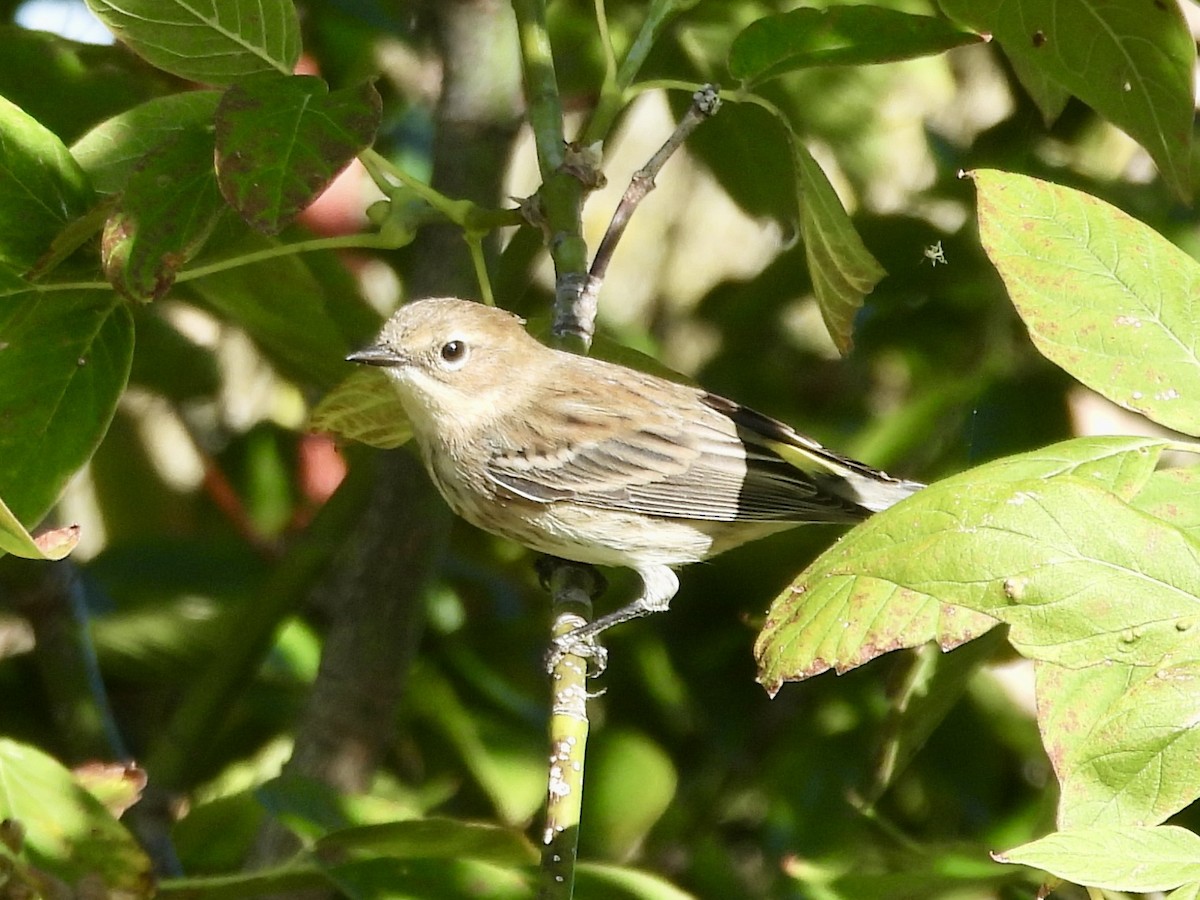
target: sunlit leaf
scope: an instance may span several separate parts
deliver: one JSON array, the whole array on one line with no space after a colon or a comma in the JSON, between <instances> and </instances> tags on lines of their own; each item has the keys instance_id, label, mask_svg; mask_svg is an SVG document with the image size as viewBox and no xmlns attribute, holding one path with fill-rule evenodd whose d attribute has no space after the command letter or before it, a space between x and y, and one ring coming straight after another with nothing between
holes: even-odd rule
<instances>
[{"instance_id":1,"label":"sunlit leaf","mask_svg":"<svg viewBox=\"0 0 1200 900\"><path fill-rule=\"evenodd\" d=\"M300 55L300 31L296 8L290 0L87 0L92 11L123 42L151 64L180 77L211 85L226 85L241 76L263 71L291 72Z\"/></svg>"},{"instance_id":2,"label":"sunlit leaf","mask_svg":"<svg viewBox=\"0 0 1200 900\"><path fill-rule=\"evenodd\" d=\"M380 369L365 366L352 371L349 376L326 395L313 411L309 423L311 429L329 433L384 449L391 449L402 445L412 438L411 425L394 387Z\"/></svg>"},{"instance_id":3,"label":"sunlit leaf","mask_svg":"<svg viewBox=\"0 0 1200 900\"><path fill-rule=\"evenodd\" d=\"M1176 468L1157 471L1131 502L1135 506L1196 537L1200 537L1200 470Z\"/></svg>"},{"instance_id":4,"label":"sunlit leaf","mask_svg":"<svg viewBox=\"0 0 1200 900\"><path fill-rule=\"evenodd\" d=\"M92 195L85 175L60 140L52 132L0 95L0 261L18 270L28 269L49 249L54 238L69 222L87 211Z\"/></svg>"},{"instance_id":5,"label":"sunlit leaf","mask_svg":"<svg viewBox=\"0 0 1200 900\"><path fill-rule=\"evenodd\" d=\"M54 560L64 558L77 545L79 538L79 527L75 525L45 531L35 537L24 528L0 497L0 551L29 559Z\"/></svg>"},{"instance_id":6,"label":"sunlit leaf","mask_svg":"<svg viewBox=\"0 0 1200 900\"><path fill-rule=\"evenodd\" d=\"M1200 663L1192 661L1160 668L1124 665L1116 661L1074 670L1043 662L1037 665L1038 718L1043 740L1061 786L1057 821L1060 829L1098 825L1156 825L1200 797L1200 771L1194 763L1200 751L1200 732L1188 725L1200 718Z\"/></svg>"},{"instance_id":7,"label":"sunlit leaf","mask_svg":"<svg viewBox=\"0 0 1200 900\"><path fill-rule=\"evenodd\" d=\"M121 190L143 157L172 138L212 123L221 92L196 90L154 98L108 119L92 128L72 145L71 153L90 177L96 190L107 193Z\"/></svg>"},{"instance_id":8,"label":"sunlit leaf","mask_svg":"<svg viewBox=\"0 0 1200 900\"><path fill-rule=\"evenodd\" d=\"M988 170L976 172L981 240L1040 351L1088 386L1117 403L1169 427L1200 435L1200 280L1200 265L1152 230L1102 201L1081 192L1023 176Z\"/></svg>"},{"instance_id":9,"label":"sunlit leaf","mask_svg":"<svg viewBox=\"0 0 1200 900\"><path fill-rule=\"evenodd\" d=\"M1190 162L1194 108L1192 75L1196 57L1195 42L1177 2L1115 3L1104 0L1061 0L1052 4L1041 0L939 0L940 7L952 18L976 30L992 34L1010 57L1022 59L1018 72L1034 70L1053 80L1133 137L1147 149L1168 184L1181 198L1191 198Z\"/></svg>"},{"instance_id":10,"label":"sunlit leaf","mask_svg":"<svg viewBox=\"0 0 1200 900\"><path fill-rule=\"evenodd\" d=\"M1029 866L1041 869L1070 882L1104 889L1143 893L1173 889L1187 882L1200 879L1200 836L1179 826L1136 827L1137 826L1083 828L1060 831L995 856L998 861Z\"/></svg>"},{"instance_id":11,"label":"sunlit leaf","mask_svg":"<svg viewBox=\"0 0 1200 900\"><path fill-rule=\"evenodd\" d=\"M1149 478L1166 442L1144 438L1093 438L1076 440L991 463L930 486L854 529L810 566L774 602L756 645L760 681L773 694L784 681L810 677L832 667L843 672L888 651L934 640L949 647L984 632L997 619L1014 623L1012 639L1031 654L1038 648L1024 641L1051 640L1048 630L1034 626L1042 607L1022 606L1005 595L1005 584L1026 593L1024 603L1034 603L1033 577L1050 582L1048 590L1069 591L1065 555L1082 567L1078 577L1084 584L1091 571L1083 554L1072 542L1089 543L1091 527L1105 519L1087 519L1087 499L1116 506L1147 530L1167 529L1185 554L1191 546L1182 533L1121 504L1116 495L1133 495ZM1044 656L1081 654L1082 665L1109 649L1153 656L1176 643L1175 625L1155 627L1158 640L1143 642L1144 633L1130 644L1111 634L1092 634L1099 621L1068 618L1053 646L1040 649ZM1047 478L1069 476L1069 487L1053 489L1084 496L1073 500L1075 527L1061 549L1053 545L1063 538L1041 503L1016 488L1017 484L1048 488ZM1131 620L1119 627L1122 634L1135 624ZM1034 511L1042 513L1041 522L1033 524ZM1089 654L1081 637L1093 641ZM1186 609L1187 598L1172 594ZM1010 504L1028 502L1028 510ZM1130 620L1140 613L1129 608ZM1142 581L1130 572L1134 585Z\"/></svg>"},{"instance_id":12,"label":"sunlit leaf","mask_svg":"<svg viewBox=\"0 0 1200 900\"><path fill-rule=\"evenodd\" d=\"M131 834L58 762L31 746L0 738L0 819L16 821L24 831L24 852L33 864L72 885L84 877L98 878L112 892L126 891L133 897L150 897L152 876L150 862Z\"/></svg>"}]
</instances>

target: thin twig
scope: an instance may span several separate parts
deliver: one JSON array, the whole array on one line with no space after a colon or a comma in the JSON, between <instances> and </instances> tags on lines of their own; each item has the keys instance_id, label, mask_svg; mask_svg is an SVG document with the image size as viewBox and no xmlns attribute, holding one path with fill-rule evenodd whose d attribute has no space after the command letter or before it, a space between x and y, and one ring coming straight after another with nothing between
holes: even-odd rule
<instances>
[{"instance_id":1,"label":"thin twig","mask_svg":"<svg viewBox=\"0 0 1200 900\"><path fill-rule=\"evenodd\" d=\"M608 267L616 248L637 206L654 189L656 177L670 157L702 122L716 113L720 105L718 85L706 84L693 93L693 103L672 134L660 149L634 176L615 212L587 274L560 275L557 283L553 334L560 339L567 337L582 343L585 349L589 347L593 336L600 291Z\"/></svg>"},{"instance_id":2,"label":"thin twig","mask_svg":"<svg viewBox=\"0 0 1200 900\"><path fill-rule=\"evenodd\" d=\"M655 179L666 162L701 123L718 111L720 104L718 86L709 84L703 86L693 94L693 103L670 137L646 164L633 175L630 184L620 202L593 260L589 274L590 280L597 283L602 282L617 245L638 205L656 186Z\"/></svg>"},{"instance_id":3,"label":"thin twig","mask_svg":"<svg viewBox=\"0 0 1200 900\"><path fill-rule=\"evenodd\" d=\"M589 726L587 711L587 659L564 653L552 671L553 698L549 732L550 749L547 798L538 900L566 900L572 896L577 855L583 788L584 764ZM591 620L592 601L604 588L603 579L593 567L556 559L545 559L543 580L553 597L554 619L553 634L557 638Z\"/></svg>"}]
</instances>

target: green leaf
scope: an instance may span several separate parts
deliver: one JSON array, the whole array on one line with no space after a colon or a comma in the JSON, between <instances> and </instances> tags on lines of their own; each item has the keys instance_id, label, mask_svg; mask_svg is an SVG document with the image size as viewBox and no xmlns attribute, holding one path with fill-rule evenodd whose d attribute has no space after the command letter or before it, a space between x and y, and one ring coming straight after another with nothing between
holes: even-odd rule
<instances>
[{"instance_id":1,"label":"green leaf","mask_svg":"<svg viewBox=\"0 0 1200 900\"><path fill-rule=\"evenodd\" d=\"M804 571L773 603L755 648L760 681L773 695L786 680L801 680L832 668L844 672L889 651L935 640L946 649L985 632L1008 606L1005 601L983 604L970 588L1002 594L1002 579L1032 562L1024 558L992 560L998 571L972 587L968 579L985 577L968 567L966 553L996 553L994 541L980 538L973 545L966 517L985 515L982 491L986 487L1011 500L1012 485L1073 474L1072 482L1100 485L1119 496L1133 496L1149 479L1166 442L1142 437L1079 439L997 461L935 484L854 529ZM901 578L906 563L923 570L923 575ZM963 546L951 547L950 535L958 523L962 530L957 536Z\"/></svg>"},{"instance_id":2,"label":"green leaf","mask_svg":"<svg viewBox=\"0 0 1200 900\"><path fill-rule=\"evenodd\" d=\"M975 173L981 238L1036 346L1044 355L1105 397L1171 428L1200 435L1200 264L1144 225L1090 195L1023 176L986 170Z\"/></svg>"},{"instance_id":3,"label":"green leaf","mask_svg":"<svg viewBox=\"0 0 1200 900\"><path fill-rule=\"evenodd\" d=\"M313 848L319 857L333 858L342 853L372 856L384 856L394 859L472 859L513 866L535 864L538 858L537 852L524 836L514 830L487 824L466 822L445 818L428 818L376 825L358 826L332 832L317 840Z\"/></svg>"},{"instance_id":4,"label":"green leaf","mask_svg":"<svg viewBox=\"0 0 1200 900\"><path fill-rule=\"evenodd\" d=\"M1200 900L1200 882L1191 882L1180 887L1172 892L1167 896L1166 900Z\"/></svg>"},{"instance_id":5,"label":"green leaf","mask_svg":"<svg viewBox=\"0 0 1200 900\"><path fill-rule=\"evenodd\" d=\"M28 525L38 522L54 502L71 475L89 459L106 432L130 372L135 329L128 309L111 293L99 291L68 291L44 294L29 290L21 292L0 273L0 286L9 288L9 296L0 296L0 395L6 399L0 410L0 495L18 520Z\"/></svg>"},{"instance_id":6,"label":"green leaf","mask_svg":"<svg viewBox=\"0 0 1200 900\"><path fill-rule=\"evenodd\" d=\"M180 898L184 900L213 900L231 898L244 898L248 900L294 891L311 890L329 887L329 881L324 871L315 864L290 860L277 866L261 868L251 872L241 872L231 875L166 879L158 883L155 898Z\"/></svg>"},{"instance_id":7,"label":"green leaf","mask_svg":"<svg viewBox=\"0 0 1200 900\"><path fill-rule=\"evenodd\" d=\"M686 892L654 874L616 865L590 862L577 864L577 878L573 900L695 900L696 895Z\"/></svg>"},{"instance_id":8,"label":"green leaf","mask_svg":"<svg viewBox=\"0 0 1200 900\"><path fill-rule=\"evenodd\" d=\"M92 197L86 176L59 139L51 132L4 97L0 97L0 262L19 270L30 268L50 246L56 235L73 219L86 213Z\"/></svg>"},{"instance_id":9,"label":"green leaf","mask_svg":"<svg viewBox=\"0 0 1200 900\"><path fill-rule=\"evenodd\" d=\"M213 139L210 131L188 128L153 150L129 179L117 205L106 223L102 240L102 259L107 278L124 296L143 301L161 298L170 290L179 271L202 249L226 206L218 191L212 163Z\"/></svg>"},{"instance_id":10,"label":"green leaf","mask_svg":"<svg viewBox=\"0 0 1200 900\"><path fill-rule=\"evenodd\" d=\"M364 366L353 372L325 396L312 412L308 428L316 431L327 432L375 447L390 449L401 446L412 437L411 425L395 389L383 372L375 368Z\"/></svg>"},{"instance_id":11,"label":"green leaf","mask_svg":"<svg viewBox=\"0 0 1200 900\"><path fill-rule=\"evenodd\" d=\"M865 298L886 273L866 247L824 172L798 138L790 134L800 211L800 228L813 287L824 322L838 350L845 355L851 349L853 321Z\"/></svg>"},{"instance_id":12,"label":"green leaf","mask_svg":"<svg viewBox=\"0 0 1200 900\"><path fill-rule=\"evenodd\" d=\"M1003 630L995 629L950 652L938 652L930 643L918 648L907 657L903 679L890 678L894 686L889 692L888 716L879 736L879 751L869 787L863 798L872 806L898 778L971 685L971 676L995 655L1005 637Z\"/></svg>"},{"instance_id":13,"label":"green leaf","mask_svg":"<svg viewBox=\"0 0 1200 900\"><path fill-rule=\"evenodd\" d=\"M467 858L396 859L374 857L326 867L325 873L336 887L338 895L351 900L376 900L380 898L402 898L406 900L479 900L482 896L492 900L530 900L535 894L531 886L532 874L527 868L516 869Z\"/></svg>"},{"instance_id":14,"label":"green leaf","mask_svg":"<svg viewBox=\"0 0 1200 900\"><path fill-rule=\"evenodd\" d=\"M137 897L148 896L152 875L150 862L134 839L94 796L77 783L69 770L33 747L0 737L0 819L18 821L24 832L24 856L35 866L73 885L85 877L98 878L113 893L128 892Z\"/></svg>"},{"instance_id":15,"label":"green leaf","mask_svg":"<svg viewBox=\"0 0 1200 900\"><path fill-rule=\"evenodd\" d=\"M687 147L710 168L722 187L736 204L753 217L769 217L791 228L796 216L795 195L782 188L796 178L787 142L789 136L781 120L754 103L724 103L719 113L709 119L688 138ZM681 95L670 100L677 116L682 116L691 101ZM745 177L748 169L754 172L754 177Z\"/></svg>"},{"instance_id":16,"label":"green leaf","mask_svg":"<svg viewBox=\"0 0 1200 900\"><path fill-rule=\"evenodd\" d=\"M979 35L957 29L944 19L911 14L876 6L834 6L826 9L801 8L756 20L737 35L730 50L728 65L733 78L755 84L801 68L826 65L863 65L890 62L941 53L952 48L982 41Z\"/></svg>"},{"instance_id":17,"label":"green leaf","mask_svg":"<svg viewBox=\"0 0 1200 900\"><path fill-rule=\"evenodd\" d=\"M1061 786L1057 821L1060 829L1102 824L1155 825L1192 803L1200 793L1200 769L1194 763L1200 752L1200 732L1189 724L1200 718L1200 663L1193 661L1161 668L1110 663L1073 670L1040 661L1037 666L1038 719L1044 742Z\"/></svg>"},{"instance_id":18,"label":"green leaf","mask_svg":"<svg viewBox=\"0 0 1200 900\"><path fill-rule=\"evenodd\" d=\"M122 190L132 174L144 157L176 136L211 124L222 92L199 90L158 97L127 110L98 124L77 140L71 147L71 153L91 179L96 190L109 194Z\"/></svg>"},{"instance_id":19,"label":"green leaf","mask_svg":"<svg viewBox=\"0 0 1200 900\"><path fill-rule=\"evenodd\" d=\"M1018 54L1008 56L1018 80L1030 96L1041 113L1044 124L1049 128L1057 121L1071 98L1071 93L1056 81L1032 60Z\"/></svg>"},{"instance_id":20,"label":"green leaf","mask_svg":"<svg viewBox=\"0 0 1200 900\"><path fill-rule=\"evenodd\" d=\"M1190 160L1194 109L1192 78L1196 55L1194 42L1178 4L1166 2L1138 4L1108 2L1104 0L1062 0L1051 5L1043 0L938 0L946 15L975 30L992 34L1010 58L1023 60L1019 70L1038 70L1089 105L1144 146L1173 190L1184 200L1191 198Z\"/></svg>"},{"instance_id":21,"label":"green leaf","mask_svg":"<svg viewBox=\"0 0 1200 900\"><path fill-rule=\"evenodd\" d=\"M1135 507L1161 519L1195 537L1200 537L1200 473L1195 469L1165 469L1155 473L1131 502Z\"/></svg>"},{"instance_id":22,"label":"green leaf","mask_svg":"<svg viewBox=\"0 0 1200 900\"><path fill-rule=\"evenodd\" d=\"M1060 831L995 856L996 861L1034 867L1076 884L1106 889L1141 893L1169 890L1200 878L1200 836L1178 826L1140 827L1139 826L1082 828Z\"/></svg>"},{"instance_id":23,"label":"green leaf","mask_svg":"<svg viewBox=\"0 0 1200 900\"><path fill-rule=\"evenodd\" d=\"M26 559L54 560L63 558L71 552L79 541L79 527L75 525L50 530L42 533L35 538L23 527L4 502L0 498L0 552L13 554Z\"/></svg>"},{"instance_id":24,"label":"green leaf","mask_svg":"<svg viewBox=\"0 0 1200 900\"><path fill-rule=\"evenodd\" d=\"M107 0L88 0L88 5L99 19L125 44L152 65L186 79L213 85L226 85L243 76L267 70L290 74L299 58L301 46L298 16L291 0Z\"/></svg>"},{"instance_id":25,"label":"green leaf","mask_svg":"<svg viewBox=\"0 0 1200 900\"><path fill-rule=\"evenodd\" d=\"M225 93L216 116L216 162L219 185L225 198L254 229L274 235L308 206L358 154L372 143L382 115L381 99L372 82L330 93L324 81L312 76L282 76L265 72L239 81Z\"/></svg>"}]
</instances>

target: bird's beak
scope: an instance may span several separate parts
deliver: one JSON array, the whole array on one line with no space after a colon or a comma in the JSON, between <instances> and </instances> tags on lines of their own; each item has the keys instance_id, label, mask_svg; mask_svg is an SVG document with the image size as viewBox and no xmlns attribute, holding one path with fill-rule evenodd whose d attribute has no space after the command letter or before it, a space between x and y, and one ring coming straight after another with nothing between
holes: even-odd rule
<instances>
[{"instance_id":1,"label":"bird's beak","mask_svg":"<svg viewBox=\"0 0 1200 900\"><path fill-rule=\"evenodd\" d=\"M394 367L404 364L404 359L393 350L383 345L371 345L348 355L345 360L352 362L381 367Z\"/></svg>"}]
</instances>

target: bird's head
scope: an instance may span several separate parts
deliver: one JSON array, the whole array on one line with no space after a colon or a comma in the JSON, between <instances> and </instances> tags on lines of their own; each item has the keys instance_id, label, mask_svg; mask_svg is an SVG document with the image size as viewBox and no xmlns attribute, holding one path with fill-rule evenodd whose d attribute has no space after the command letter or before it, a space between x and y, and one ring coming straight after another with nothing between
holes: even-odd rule
<instances>
[{"instance_id":1,"label":"bird's head","mask_svg":"<svg viewBox=\"0 0 1200 900\"><path fill-rule=\"evenodd\" d=\"M535 354L547 350L524 330L522 320L512 313L475 302L452 298L422 299L402 306L386 323L375 343L347 356L349 361L382 367L396 386L414 424L444 427L447 422L485 421L516 383L522 380Z\"/></svg>"}]
</instances>

